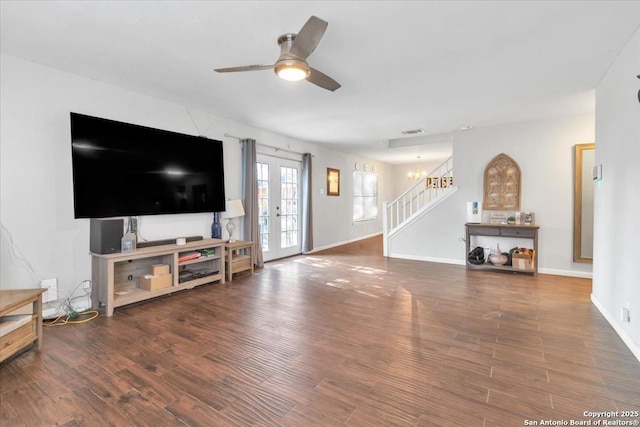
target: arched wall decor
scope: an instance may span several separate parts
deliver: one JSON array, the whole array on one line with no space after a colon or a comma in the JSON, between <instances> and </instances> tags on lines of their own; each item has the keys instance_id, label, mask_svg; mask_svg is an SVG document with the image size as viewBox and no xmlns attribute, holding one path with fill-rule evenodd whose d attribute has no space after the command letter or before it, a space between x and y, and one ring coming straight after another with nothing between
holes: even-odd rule
<instances>
[{"instance_id":1,"label":"arched wall decor","mask_svg":"<svg viewBox=\"0 0 640 427\"><path fill-rule=\"evenodd\" d=\"M505 154L501 153L492 159L485 168L484 175L484 190L483 209L488 210L507 210L520 211L521 177L521 172L518 164L512 158Z\"/></svg>"}]
</instances>

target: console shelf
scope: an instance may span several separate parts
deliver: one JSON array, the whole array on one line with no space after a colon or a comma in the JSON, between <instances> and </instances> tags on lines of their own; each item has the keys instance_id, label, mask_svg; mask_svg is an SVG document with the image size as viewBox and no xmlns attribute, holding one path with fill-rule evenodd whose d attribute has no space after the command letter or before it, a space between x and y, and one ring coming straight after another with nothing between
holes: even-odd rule
<instances>
[{"instance_id":1,"label":"console shelf","mask_svg":"<svg viewBox=\"0 0 640 427\"><path fill-rule=\"evenodd\" d=\"M538 272L538 237L539 225L515 225L499 224L477 223L465 223L466 233L466 251L465 260L471 249L471 240L472 236L483 236L502 237L520 239L528 239L532 241L535 252L533 266L531 269L521 269L510 266L499 266L486 263L478 265L472 264L466 261L466 268L469 270L488 270L521 273L528 273L537 276Z\"/></svg>"},{"instance_id":2,"label":"console shelf","mask_svg":"<svg viewBox=\"0 0 640 427\"><path fill-rule=\"evenodd\" d=\"M225 280L224 241L217 239L205 239L181 245L174 244L141 248L135 251L127 253L103 254L91 253L92 259L92 279L94 290L92 297L92 304L94 309L104 307L106 316L112 316L115 308L209 283L218 281L223 284ZM150 273L152 264L168 264L172 275L171 286L153 290L146 290L140 287L140 277ZM180 262L180 258L188 253L202 250L214 251L213 255L205 256ZM201 275L180 282L179 275L188 267Z\"/></svg>"}]
</instances>

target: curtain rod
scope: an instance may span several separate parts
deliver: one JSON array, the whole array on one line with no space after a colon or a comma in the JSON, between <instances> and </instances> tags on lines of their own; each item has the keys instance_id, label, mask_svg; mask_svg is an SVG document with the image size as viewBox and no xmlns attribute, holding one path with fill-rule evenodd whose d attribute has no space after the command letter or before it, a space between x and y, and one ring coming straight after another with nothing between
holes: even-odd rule
<instances>
[{"instance_id":1,"label":"curtain rod","mask_svg":"<svg viewBox=\"0 0 640 427\"><path fill-rule=\"evenodd\" d=\"M297 159L281 156L276 155L274 154L261 152L257 152L258 155L266 156L268 157L281 159L290 161L295 162L297 162L301 163L302 161L301 159Z\"/></svg>"},{"instance_id":2,"label":"curtain rod","mask_svg":"<svg viewBox=\"0 0 640 427\"><path fill-rule=\"evenodd\" d=\"M279 147L261 143L256 143L256 145L273 149L276 151L281 151L298 155L304 155L305 153L300 152ZM241 138L225 133L223 136L237 139L242 144L242 140L246 138ZM312 157L315 157L315 154L311 154Z\"/></svg>"},{"instance_id":3,"label":"curtain rod","mask_svg":"<svg viewBox=\"0 0 640 427\"><path fill-rule=\"evenodd\" d=\"M229 134L227 133L224 134L225 137L229 137L237 139L240 141L241 141L245 138L240 138Z\"/></svg>"},{"instance_id":4,"label":"curtain rod","mask_svg":"<svg viewBox=\"0 0 640 427\"><path fill-rule=\"evenodd\" d=\"M279 147L265 144L261 143L255 143L258 145L264 147L270 148L275 150L276 152L279 151L290 153L298 155L304 155L305 153L300 152L292 150L286 149Z\"/></svg>"}]
</instances>

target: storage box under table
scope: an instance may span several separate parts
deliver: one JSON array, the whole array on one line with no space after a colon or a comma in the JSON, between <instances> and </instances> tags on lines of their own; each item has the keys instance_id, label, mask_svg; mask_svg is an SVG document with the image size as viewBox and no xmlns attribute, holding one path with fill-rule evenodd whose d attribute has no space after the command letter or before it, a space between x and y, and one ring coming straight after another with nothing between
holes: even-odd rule
<instances>
[{"instance_id":1,"label":"storage box under table","mask_svg":"<svg viewBox=\"0 0 640 427\"><path fill-rule=\"evenodd\" d=\"M162 274L164 275L150 276L140 276L140 288L150 291L165 288L172 286L172 274Z\"/></svg>"},{"instance_id":2,"label":"storage box under table","mask_svg":"<svg viewBox=\"0 0 640 427\"><path fill-rule=\"evenodd\" d=\"M168 264L155 264L151 266L151 273L153 276L157 276L170 274L170 268Z\"/></svg>"},{"instance_id":3,"label":"storage box under table","mask_svg":"<svg viewBox=\"0 0 640 427\"><path fill-rule=\"evenodd\" d=\"M524 253L512 253L512 267L523 270L530 270L534 269L535 251L532 251Z\"/></svg>"}]
</instances>

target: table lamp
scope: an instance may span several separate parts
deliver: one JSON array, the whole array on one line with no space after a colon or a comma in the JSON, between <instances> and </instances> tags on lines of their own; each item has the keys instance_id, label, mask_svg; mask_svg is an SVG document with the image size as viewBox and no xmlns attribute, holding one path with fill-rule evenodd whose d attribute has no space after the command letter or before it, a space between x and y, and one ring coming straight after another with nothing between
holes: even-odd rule
<instances>
[{"instance_id":1,"label":"table lamp","mask_svg":"<svg viewBox=\"0 0 640 427\"><path fill-rule=\"evenodd\" d=\"M245 212L242 203L240 199L235 199L226 201L225 211L221 213L221 218L228 220L226 227L229 237L229 242L236 242L232 238L233 232L236 226L233 221L233 218L241 217L245 215Z\"/></svg>"}]
</instances>

